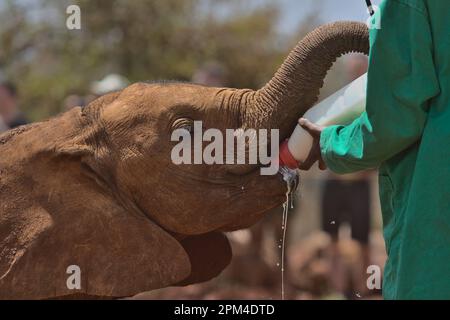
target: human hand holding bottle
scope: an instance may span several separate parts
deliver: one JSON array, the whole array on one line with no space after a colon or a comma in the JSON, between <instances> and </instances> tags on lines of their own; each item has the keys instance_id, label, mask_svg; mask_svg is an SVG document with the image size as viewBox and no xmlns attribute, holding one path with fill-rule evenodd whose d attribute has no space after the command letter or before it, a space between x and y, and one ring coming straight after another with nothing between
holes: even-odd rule
<instances>
[{"instance_id":1,"label":"human hand holding bottle","mask_svg":"<svg viewBox=\"0 0 450 320\"><path fill-rule=\"evenodd\" d=\"M326 171L327 167L321 155L320 140L321 133L324 127L313 123L305 118L301 118L298 122L301 127L305 130L312 136L313 140L312 147L305 161L299 164L299 169L304 170L309 170L318 160L319 164L319 168Z\"/></svg>"}]
</instances>

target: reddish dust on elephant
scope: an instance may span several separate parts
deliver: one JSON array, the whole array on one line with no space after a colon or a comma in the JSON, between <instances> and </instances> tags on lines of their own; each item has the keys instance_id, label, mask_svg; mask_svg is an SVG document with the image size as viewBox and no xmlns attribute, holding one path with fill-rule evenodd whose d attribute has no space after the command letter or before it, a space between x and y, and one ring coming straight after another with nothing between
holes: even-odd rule
<instances>
[{"instance_id":1,"label":"reddish dust on elephant","mask_svg":"<svg viewBox=\"0 0 450 320\"><path fill-rule=\"evenodd\" d=\"M327 72L338 57L349 52L369 53L368 31L364 23L338 22L320 27L305 37L293 50L270 82L259 90L202 87L197 85L169 83L153 84L136 83L123 90L100 97L85 108L75 108L53 119L18 128L0 136L0 271L0 298L37 299L75 296L73 291L67 287L67 266L78 265L81 271L81 287L75 295L81 297L122 297L169 286L179 286L211 280L226 268L233 256L225 232L245 228L255 224L267 211L285 202L286 185L280 175L262 176L257 165L174 165L170 156L174 143L170 139L172 131L178 128L190 128L196 120L202 121L205 128L230 129L280 129L280 142L287 138L295 126L299 117L315 103Z\"/></svg>"}]
</instances>

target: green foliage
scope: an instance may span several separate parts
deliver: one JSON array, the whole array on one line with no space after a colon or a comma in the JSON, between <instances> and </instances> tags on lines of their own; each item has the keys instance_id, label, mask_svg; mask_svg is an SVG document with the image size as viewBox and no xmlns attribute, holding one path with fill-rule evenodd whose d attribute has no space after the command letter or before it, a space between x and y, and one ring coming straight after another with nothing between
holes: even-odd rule
<instances>
[{"instance_id":1,"label":"green foliage","mask_svg":"<svg viewBox=\"0 0 450 320\"><path fill-rule=\"evenodd\" d=\"M222 64L228 72L228 86L243 88L257 88L270 78L289 50L292 43L282 41L276 30L278 18L277 1L267 1L261 6L251 9L237 0L166 0L162 1L126 0L85 0L71 1L51 0L17 1L7 0L0 8L1 27L0 32L0 71L17 84L20 92L22 108L33 121L61 112L64 98L70 94L88 95L90 83L112 72L122 74L133 82L149 80L189 80L196 69L207 61L216 61ZM74 3L80 6L82 14L82 30L67 30L66 25L66 6Z\"/></svg>"}]
</instances>

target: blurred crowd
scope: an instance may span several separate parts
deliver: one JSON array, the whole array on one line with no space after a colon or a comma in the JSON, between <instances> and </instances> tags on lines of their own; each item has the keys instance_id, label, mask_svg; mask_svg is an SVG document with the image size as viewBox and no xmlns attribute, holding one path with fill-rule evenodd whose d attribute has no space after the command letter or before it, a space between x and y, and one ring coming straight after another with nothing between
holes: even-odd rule
<instances>
[{"instance_id":1,"label":"blurred crowd","mask_svg":"<svg viewBox=\"0 0 450 320\"><path fill-rule=\"evenodd\" d=\"M20 95L15 84L5 80L0 82L0 133L29 123L25 116L21 111L20 106ZM67 111L75 107L84 107L99 96L115 91L120 90L128 86L129 82L126 78L117 74L109 74L102 79L91 84L91 91L84 95L72 94L65 98L61 110L63 112Z\"/></svg>"}]
</instances>

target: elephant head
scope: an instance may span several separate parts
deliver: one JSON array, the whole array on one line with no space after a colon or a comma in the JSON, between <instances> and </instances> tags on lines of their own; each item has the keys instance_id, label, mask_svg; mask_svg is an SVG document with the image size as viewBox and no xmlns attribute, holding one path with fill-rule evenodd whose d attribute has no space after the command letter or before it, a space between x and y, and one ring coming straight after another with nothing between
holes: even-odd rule
<instances>
[{"instance_id":1,"label":"elephant head","mask_svg":"<svg viewBox=\"0 0 450 320\"><path fill-rule=\"evenodd\" d=\"M191 129L194 120L202 120L204 128L230 129L247 128L280 129L280 140L286 139L301 115L315 103L327 72L335 60L343 54L354 51L368 53L368 28L362 23L340 22L320 27L308 35L296 46L271 81L258 91L226 88L213 88L190 84L172 83L135 84L123 90L99 98L83 109L76 108L51 120L19 128L0 136L0 298L47 298L69 296L121 297L172 285L184 285L208 280L217 275L227 266L231 258L230 246L223 232L235 230L253 225L265 212L285 202L286 184L279 175L261 176L257 165L176 165L171 160L171 151L176 143L171 140L171 133L178 128Z\"/></svg>"}]
</instances>

